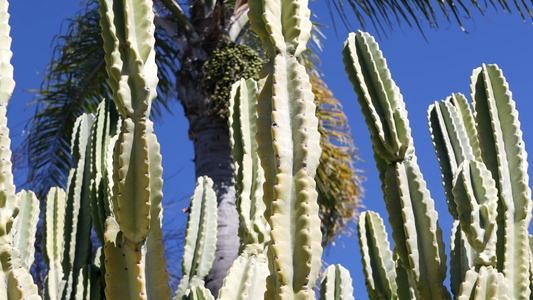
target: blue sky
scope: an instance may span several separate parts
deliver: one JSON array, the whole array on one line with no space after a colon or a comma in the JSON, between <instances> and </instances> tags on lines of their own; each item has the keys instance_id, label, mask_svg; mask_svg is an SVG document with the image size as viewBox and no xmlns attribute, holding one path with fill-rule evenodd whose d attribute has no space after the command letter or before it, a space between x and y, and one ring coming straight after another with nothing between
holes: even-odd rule
<instances>
[{"instance_id":1,"label":"blue sky","mask_svg":"<svg viewBox=\"0 0 533 300\"><path fill-rule=\"evenodd\" d=\"M422 36L418 30L405 26L397 27L384 38L378 39L396 84L400 87L407 107L420 166L436 204L445 241L449 243L451 219L447 212L438 166L428 131L426 112L429 105L459 91L469 97L469 81L472 70L484 63L497 63L504 72L520 114L526 149L533 145L533 119L529 114L533 109L532 71L533 67L533 27L530 19L526 24L517 13L511 15L500 10L496 12L490 8L484 17L477 13L470 19L464 18L463 23L469 34L464 33L455 23L449 25L442 17L438 30L423 26L427 41ZM42 79L38 74L44 70L52 55L51 40L61 27L62 20L71 16L82 7L72 0L48 1L12 1L10 7L13 44L16 89L8 108L9 124L14 145L20 143L25 124L34 112L25 109L32 99L33 94L24 90L39 88ZM357 104L356 97L344 71L341 53L342 45L348 34L339 22L336 35L331 26L322 30L326 37L321 69L325 74L324 79L335 95L340 100L349 119L354 139L364 163L357 163L357 168L366 170L365 193L364 203L367 209L377 211L386 219L386 213L367 129ZM194 186L193 149L187 135L188 125L179 103L173 102L171 106L174 115L165 115L163 124L157 124L155 130L161 145L165 176L164 203L168 206L176 206L165 211L165 229L184 223L187 217L176 208L186 207ZM340 239L335 247L331 247L325 252L324 259L326 263L333 264L340 263L351 271L355 293L361 299L367 298L356 237ZM331 20L322 3L311 3L311 8L320 18L316 21L330 26ZM16 174L19 183L24 181L24 170ZM370 33L377 36L375 30L367 28ZM359 28L354 19L354 29Z\"/></svg>"}]
</instances>

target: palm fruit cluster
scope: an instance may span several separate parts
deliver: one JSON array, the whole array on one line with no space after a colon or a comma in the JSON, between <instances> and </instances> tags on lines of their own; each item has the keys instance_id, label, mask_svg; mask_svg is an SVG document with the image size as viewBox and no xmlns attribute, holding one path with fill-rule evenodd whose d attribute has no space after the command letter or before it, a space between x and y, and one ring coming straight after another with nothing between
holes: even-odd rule
<instances>
[{"instance_id":1,"label":"palm fruit cluster","mask_svg":"<svg viewBox=\"0 0 533 300\"><path fill-rule=\"evenodd\" d=\"M252 78L257 80L260 69L261 71L262 62L258 53L248 46L229 42L221 45L215 50L209 60L206 61L203 67L205 81L204 82L205 90L210 98L210 110L211 114L226 120L227 118L231 88L234 83L242 78L247 79Z\"/></svg>"}]
</instances>

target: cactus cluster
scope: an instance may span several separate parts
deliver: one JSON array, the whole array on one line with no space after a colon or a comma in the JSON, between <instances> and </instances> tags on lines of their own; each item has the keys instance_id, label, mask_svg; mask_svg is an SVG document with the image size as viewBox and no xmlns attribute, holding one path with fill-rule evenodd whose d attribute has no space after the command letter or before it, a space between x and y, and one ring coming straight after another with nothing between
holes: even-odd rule
<instances>
[{"instance_id":1,"label":"cactus cluster","mask_svg":"<svg viewBox=\"0 0 533 300\"><path fill-rule=\"evenodd\" d=\"M439 162L449 211L454 219L450 251L450 292L444 284L447 270L445 249L434 205L418 167L405 106L398 88L394 83L378 45L368 33L350 34L343 51L344 62L370 132L390 223L393 231L394 249L390 250L382 220L376 212L366 212L361 215L358 226L367 290L372 299L418 298L425 299L456 299L528 299L531 294L531 251L528 229L531 218L532 199L528 182L526 153L514 100L502 72L496 65L484 65L474 70L471 79L471 105L462 94L449 96L446 100L431 105L428 111L428 119L433 143Z\"/></svg>"},{"instance_id":2,"label":"cactus cluster","mask_svg":"<svg viewBox=\"0 0 533 300\"><path fill-rule=\"evenodd\" d=\"M454 219L450 252L450 290L444 283L447 273L447 256L433 201L418 165L404 102L376 42L367 33L350 34L343 51L346 70L355 90L370 132L394 241L392 251L383 221L376 212L361 213L358 229L368 294L373 299L452 299L527 298L531 296L533 258L528 230L532 205L525 150L517 112L505 79L496 65L485 65L475 70L471 78L472 105L459 93L431 106L427 113L433 142L440 165L449 211ZM157 85L152 4L150 0L100 0L100 9L107 68L114 104L109 100L102 101L96 114L85 114L76 121L71 152L73 162L66 189L52 188L46 200L44 226L44 258L47 268L44 299L171 299L171 294L162 239L162 158L149 116ZM316 108L309 78L299 60L310 36L310 13L305 0L249 0L250 22L261 39L267 57L257 81L241 79L232 85L228 118L233 154L242 246L218 294L218 299L314 299L317 282L321 276L320 299L354 299L350 273L340 265L329 266L320 276L322 248L315 175L321 153ZM13 90L7 0L0 0L0 272L0 299L41 299L29 272L33 259L33 246L39 213L38 202L32 191L16 193L11 170L9 132L7 128L6 107ZM217 224L216 198L210 178L200 177L191 201L182 269L183 277L173 299L214 299L213 293L204 287L204 279L214 260ZM92 228L100 246L93 252L91 237Z\"/></svg>"}]
</instances>

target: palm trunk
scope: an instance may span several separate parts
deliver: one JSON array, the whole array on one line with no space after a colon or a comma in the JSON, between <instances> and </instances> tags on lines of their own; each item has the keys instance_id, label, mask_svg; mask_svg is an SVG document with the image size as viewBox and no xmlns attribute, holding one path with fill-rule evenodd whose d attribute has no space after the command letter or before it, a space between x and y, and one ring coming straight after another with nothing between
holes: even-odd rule
<instances>
[{"instance_id":1,"label":"palm trunk","mask_svg":"<svg viewBox=\"0 0 533 300\"><path fill-rule=\"evenodd\" d=\"M214 264L206 279L206 286L216 296L228 271L237 255L240 243L238 235L239 217L236 208L235 188L233 178L234 167L229 144L229 135L227 127L223 122L210 120L209 118L198 119L193 129L192 123L190 130L194 145L196 158L195 158L196 176L207 175L213 179L218 201L218 222L217 247Z\"/></svg>"},{"instance_id":2,"label":"palm trunk","mask_svg":"<svg viewBox=\"0 0 533 300\"><path fill-rule=\"evenodd\" d=\"M208 175L214 182L214 187L218 201L218 224L217 247L214 264L206 279L206 287L216 296L222 284L223 279L237 256L240 243L238 235L239 219L236 207L236 201L233 175L234 169L229 140L229 134L227 124L222 120L209 114L209 98L205 93L203 89L201 68L207 56L201 46L191 50L193 45L189 43L190 51L186 51L181 61L181 69L177 76L177 87L179 96L190 124L189 131L189 138L193 141L195 153L195 166L196 176Z\"/></svg>"},{"instance_id":3,"label":"palm trunk","mask_svg":"<svg viewBox=\"0 0 533 300\"><path fill-rule=\"evenodd\" d=\"M229 140L229 130L226 122L208 112L210 100L204 89L202 68L205 62L217 47L224 39L224 1L216 0L216 7L211 11L206 11L205 0L191 0L189 9L189 26L194 31L180 30L176 39L180 50L179 54L180 70L177 75L177 85L178 95L184 108L185 114L189 121L189 138L193 141L195 153L195 165L196 177L206 175L213 180L218 202L218 222L217 247L214 264L205 281L207 287L212 293L216 297L226 275L233 262L237 258L240 242L238 235L239 217L236 208L236 200L234 180L234 169Z\"/></svg>"}]
</instances>

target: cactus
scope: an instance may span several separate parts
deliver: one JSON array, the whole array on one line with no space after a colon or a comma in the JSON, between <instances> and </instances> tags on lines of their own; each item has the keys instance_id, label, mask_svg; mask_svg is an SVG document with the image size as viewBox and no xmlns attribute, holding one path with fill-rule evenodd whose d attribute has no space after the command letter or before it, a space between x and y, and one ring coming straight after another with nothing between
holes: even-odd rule
<instances>
[{"instance_id":1,"label":"cactus","mask_svg":"<svg viewBox=\"0 0 533 300\"><path fill-rule=\"evenodd\" d=\"M446 258L442 236L433 202L418 166L404 103L398 88L391 78L384 59L375 42L369 35L358 32L357 37L352 33L346 42L343 52L346 70L357 94L365 119L370 131L381 181L390 224L394 230L393 235L395 249L410 280L415 286L423 299L450 298L449 293L443 283L446 276Z\"/></svg>"},{"instance_id":2,"label":"cactus","mask_svg":"<svg viewBox=\"0 0 533 300\"><path fill-rule=\"evenodd\" d=\"M241 253L229 270L219 294L220 299L245 299L262 297L266 290L265 280L269 274L267 254L266 250L269 240L270 227L264 216L266 207L262 200L263 192L264 175L257 152L258 145L253 134L256 130L257 113L255 109L257 85L255 81L251 79L246 80L242 79L232 86L230 101L228 121L232 151L234 157L237 206L240 216L240 225L239 236L241 240Z\"/></svg>"},{"instance_id":3,"label":"cactus","mask_svg":"<svg viewBox=\"0 0 533 300\"><path fill-rule=\"evenodd\" d=\"M92 222L90 213L90 200L89 195L90 181L88 161L88 152L91 129L95 120L92 115L84 114L77 119L73 133L71 154L74 167L70 169L66 192L58 188L52 188L47 197L45 216L44 233L45 250L42 255L48 268L44 295L46 299L68 299L75 298L79 295L86 294L90 296L90 291L86 290L88 276L83 276L84 268L91 264L91 252L92 244L90 239ZM92 294L93 299L102 296L99 294Z\"/></svg>"},{"instance_id":4,"label":"cactus","mask_svg":"<svg viewBox=\"0 0 533 300\"><path fill-rule=\"evenodd\" d=\"M361 212L358 223L358 234L362 257L363 271L365 275L368 294L370 299L398 299L398 291L396 268L385 228L382 220L378 213L370 211Z\"/></svg>"},{"instance_id":5,"label":"cactus","mask_svg":"<svg viewBox=\"0 0 533 300\"><path fill-rule=\"evenodd\" d=\"M321 282L320 296L320 300L354 300L353 292L352 281L349 271L340 265L330 265L326 270L323 275Z\"/></svg>"},{"instance_id":6,"label":"cactus","mask_svg":"<svg viewBox=\"0 0 533 300\"><path fill-rule=\"evenodd\" d=\"M29 268L33 261L33 253L32 246L37 223L36 217L39 213L33 193L24 191L16 195L13 180L9 132L7 125L7 106L13 92L15 84L13 77L13 68L10 62L12 56L11 45L8 6L7 0L0 0L0 175L0 299L40 299L37 289L29 272Z\"/></svg>"},{"instance_id":7,"label":"cactus","mask_svg":"<svg viewBox=\"0 0 533 300\"><path fill-rule=\"evenodd\" d=\"M213 189L213 181L207 176L198 177L195 191L191 199L188 218L182 267L182 272L183 276L173 299L177 300L186 299L189 289L196 286L204 286L204 280L212 266L215 256L215 249L217 234L217 207L216 195Z\"/></svg>"},{"instance_id":8,"label":"cactus","mask_svg":"<svg viewBox=\"0 0 533 300\"><path fill-rule=\"evenodd\" d=\"M452 231L451 250L451 290L457 299L487 299L498 298L526 299L530 297L530 264L524 263L524 258L532 257L527 229L531 218L531 193L528 183L526 155L516 109L503 74L496 65L484 65L474 71L471 78L472 110L464 96L457 94L431 106L428 112L428 120L435 150L440 164L448 209L455 220ZM407 297L424 299L450 297L443 285L445 257L442 253L441 240L433 205L417 167L407 116L399 89L395 86L376 42L366 33L359 32L348 37L343 53L347 72L357 94L370 132L395 243L395 257L387 251L387 246L375 242L384 237L384 229L377 230L380 220L372 220L373 213L365 214L359 225L363 257L369 295L375 295L376 285L386 298ZM390 292L393 284L386 284L393 278L383 265L398 264L396 271L397 290ZM432 236L433 243L412 243ZM403 277L399 272L407 272L408 282L400 283ZM409 197L415 202L411 213ZM418 223L425 218L431 222ZM415 258L424 257L423 262ZM381 254L370 256L371 252Z\"/></svg>"},{"instance_id":9,"label":"cactus","mask_svg":"<svg viewBox=\"0 0 533 300\"><path fill-rule=\"evenodd\" d=\"M35 250L34 246L40 210L39 209L39 202L35 194L29 190L29 192L22 190L17 195L20 210L13 223L13 227L11 232L13 235L13 246L17 249L20 254L19 257L12 257L13 262L17 261L17 267L22 267L29 271L33 263Z\"/></svg>"},{"instance_id":10,"label":"cactus","mask_svg":"<svg viewBox=\"0 0 533 300\"><path fill-rule=\"evenodd\" d=\"M307 1L257 1L249 1L249 16L252 27L261 39L269 61L265 63L259 76L257 98L257 134L258 152L265 175L265 183L263 188L266 211L265 215L270 226L269 263L270 275L267 282L267 291L264 298L272 299L297 298L314 298L313 288L318 277L322 254L320 224L314 177L321 153L319 144L320 136L317 129L318 121L315 115L314 97L311 91L311 84L304 68L296 58L305 50L312 26L309 18L310 12L307 6Z\"/></svg>"},{"instance_id":11,"label":"cactus","mask_svg":"<svg viewBox=\"0 0 533 300\"><path fill-rule=\"evenodd\" d=\"M161 157L156 136L153 132L153 124L149 119L152 102L156 96L157 79L157 67L155 63L154 38L154 15L152 11L152 0L130 2L124 1L100 0L100 6L102 34L104 44L106 67L114 101L121 118L119 134L114 146L113 155L112 217L106 219L104 236L105 244L104 251L106 258L106 297L138 297L142 299L167 299L171 297L161 232L162 212L161 202L162 196L162 176Z\"/></svg>"}]
</instances>

